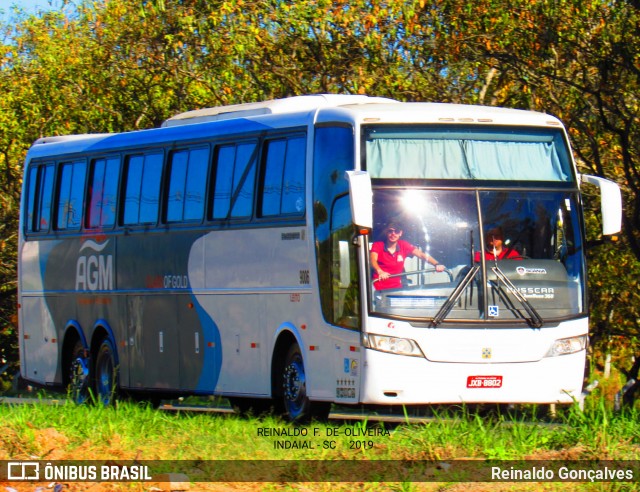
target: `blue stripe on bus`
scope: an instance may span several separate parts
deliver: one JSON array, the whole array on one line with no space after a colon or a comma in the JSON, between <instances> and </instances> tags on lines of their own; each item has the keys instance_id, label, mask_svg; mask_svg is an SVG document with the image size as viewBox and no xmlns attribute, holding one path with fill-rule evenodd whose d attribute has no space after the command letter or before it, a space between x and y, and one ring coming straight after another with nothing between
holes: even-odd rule
<instances>
[{"instance_id":1,"label":"blue stripe on bus","mask_svg":"<svg viewBox=\"0 0 640 492\"><path fill-rule=\"evenodd\" d=\"M211 392L215 390L220 375L222 364L222 347L220 331L217 325L206 311L200 304L195 295L191 295L203 332L203 364L196 391ZM208 346L211 342L215 345L212 347Z\"/></svg>"}]
</instances>

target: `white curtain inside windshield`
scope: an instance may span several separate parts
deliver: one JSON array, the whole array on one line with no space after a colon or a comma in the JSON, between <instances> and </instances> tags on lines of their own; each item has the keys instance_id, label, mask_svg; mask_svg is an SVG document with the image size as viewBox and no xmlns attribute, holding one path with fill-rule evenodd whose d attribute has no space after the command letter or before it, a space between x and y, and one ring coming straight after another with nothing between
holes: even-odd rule
<instances>
[{"instance_id":1,"label":"white curtain inside windshield","mask_svg":"<svg viewBox=\"0 0 640 492\"><path fill-rule=\"evenodd\" d=\"M410 178L544 181L566 182L570 180L570 168L565 145L559 134L520 134L441 132L435 133L422 130L388 131L375 129L367 132L366 145L367 170L373 178Z\"/></svg>"}]
</instances>

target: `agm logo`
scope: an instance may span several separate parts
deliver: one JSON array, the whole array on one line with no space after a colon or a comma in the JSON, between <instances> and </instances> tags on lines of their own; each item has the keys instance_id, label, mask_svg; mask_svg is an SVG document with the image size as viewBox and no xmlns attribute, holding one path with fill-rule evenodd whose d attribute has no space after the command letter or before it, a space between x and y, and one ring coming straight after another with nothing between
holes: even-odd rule
<instances>
[{"instance_id":1,"label":"agm logo","mask_svg":"<svg viewBox=\"0 0 640 492\"><path fill-rule=\"evenodd\" d=\"M108 240L101 244L98 243L93 240L87 240L81 245L79 253L88 250L85 254L78 257L76 268L76 275L75 290L82 291L91 291L112 290L114 273L113 270L113 255L105 255L101 254L110 241Z\"/></svg>"}]
</instances>

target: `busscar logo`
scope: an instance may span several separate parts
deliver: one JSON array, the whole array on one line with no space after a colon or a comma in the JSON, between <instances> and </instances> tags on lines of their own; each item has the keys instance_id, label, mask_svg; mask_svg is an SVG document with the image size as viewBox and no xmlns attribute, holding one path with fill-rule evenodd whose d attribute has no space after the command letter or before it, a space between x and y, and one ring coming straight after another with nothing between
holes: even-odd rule
<instances>
[{"instance_id":1,"label":"busscar logo","mask_svg":"<svg viewBox=\"0 0 640 492\"><path fill-rule=\"evenodd\" d=\"M79 251L81 253L88 251L83 255L79 256L76 265L76 272L75 291L91 291L112 290L114 273L113 264L113 255L109 255L101 254L110 241L108 240L100 244L90 238L82 244Z\"/></svg>"}]
</instances>

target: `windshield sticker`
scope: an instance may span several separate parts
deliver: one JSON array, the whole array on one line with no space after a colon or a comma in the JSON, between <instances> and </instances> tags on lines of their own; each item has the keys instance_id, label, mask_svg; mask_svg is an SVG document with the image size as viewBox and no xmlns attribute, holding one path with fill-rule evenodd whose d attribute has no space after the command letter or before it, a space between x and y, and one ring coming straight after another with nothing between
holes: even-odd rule
<instances>
[{"instance_id":1,"label":"windshield sticker","mask_svg":"<svg viewBox=\"0 0 640 492\"><path fill-rule=\"evenodd\" d=\"M357 359L353 359L345 358L344 361L344 373L349 374L350 374L355 377L358 375L358 363Z\"/></svg>"},{"instance_id":2,"label":"windshield sticker","mask_svg":"<svg viewBox=\"0 0 640 492\"><path fill-rule=\"evenodd\" d=\"M499 317L499 306L495 305L491 305L489 306L488 307L488 313L489 317Z\"/></svg>"},{"instance_id":3,"label":"windshield sticker","mask_svg":"<svg viewBox=\"0 0 640 492\"><path fill-rule=\"evenodd\" d=\"M516 272L520 275L532 274L541 275L546 275L547 273L546 269L542 268L528 268L520 266L516 268Z\"/></svg>"}]
</instances>

